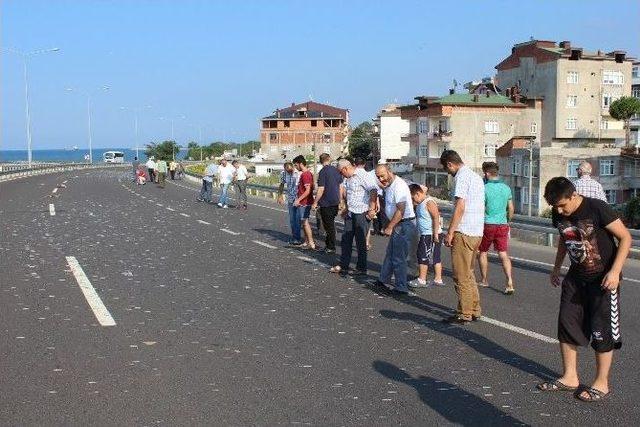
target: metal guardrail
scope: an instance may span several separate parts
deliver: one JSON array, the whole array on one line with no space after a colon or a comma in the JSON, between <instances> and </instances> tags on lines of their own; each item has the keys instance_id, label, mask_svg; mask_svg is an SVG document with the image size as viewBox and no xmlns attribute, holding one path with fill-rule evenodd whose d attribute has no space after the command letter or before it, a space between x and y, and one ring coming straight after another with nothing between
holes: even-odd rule
<instances>
[{"instance_id":1,"label":"metal guardrail","mask_svg":"<svg viewBox=\"0 0 640 427\"><path fill-rule=\"evenodd\" d=\"M40 163L30 168L26 165L19 164L15 165L7 164L2 165L0 172L0 181L5 181L30 176L37 175L60 172L71 170L87 169L123 167L131 167L131 165L126 163L120 164L99 164L77 163L50 163L42 164ZM17 167L10 167L12 166L19 166Z\"/></svg>"}]
</instances>

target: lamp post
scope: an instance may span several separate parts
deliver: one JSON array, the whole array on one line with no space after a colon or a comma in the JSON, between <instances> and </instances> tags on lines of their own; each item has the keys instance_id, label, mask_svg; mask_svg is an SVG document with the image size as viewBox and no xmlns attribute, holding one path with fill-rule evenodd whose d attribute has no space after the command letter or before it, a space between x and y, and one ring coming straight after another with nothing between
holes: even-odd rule
<instances>
[{"instance_id":1,"label":"lamp post","mask_svg":"<svg viewBox=\"0 0 640 427\"><path fill-rule=\"evenodd\" d=\"M26 126L28 161L28 166L31 167L32 163L32 144L31 123L29 101L28 72L28 59L32 56L44 53L57 52L61 49L57 48L43 49L25 52L10 48L2 48L2 50L15 54L21 57L23 61L24 71L25 108Z\"/></svg>"},{"instance_id":2,"label":"lamp post","mask_svg":"<svg viewBox=\"0 0 640 427\"><path fill-rule=\"evenodd\" d=\"M88 136L89 158L89 163L91 164L93 163L92 148L92 138L91 115L91 93L89 92L72 88L65 89L70 92L77 92L85 96L87 100L87 108L88 130ZM101 90L107 91L109 90L109 86L103 86Z\"/></svg>"},{"instance_id":3,"label":"lamp post","mask_svg":"<svg viewBox=\"0 0 640 427\"><path fill-rule=\"evenodd\" d=\"M529 147L525 149L529 150L529 161L528 198L528 216L531 217L532 215L532 197L533 175L533 150L535 138L534 136L533 138L529 140Z\"/></svg>"},{"instance_id":4,"label":"lamp post","mask_svg":"<svg viewBox=\"0 0 640 427\"><path fill-rule=\"evenodd\" d=\"M139 127L138 114L140 110L145 109L152 108L152 105L145 105L147 106L130 108L124 106L120 107L120 110L132 111L134 114L134 124L135 140L135 144L136 156L138 160L140 159L139 152Z\"/></svg>"}]
</instances>

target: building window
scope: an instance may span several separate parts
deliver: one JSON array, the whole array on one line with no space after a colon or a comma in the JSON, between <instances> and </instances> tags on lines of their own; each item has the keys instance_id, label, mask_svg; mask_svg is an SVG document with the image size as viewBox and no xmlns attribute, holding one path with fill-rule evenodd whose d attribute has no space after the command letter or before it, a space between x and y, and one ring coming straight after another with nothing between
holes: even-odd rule
<instances>
[{"instance_id":1,"label":"building window","mask_svg":"<svg viewBox=\"0 0 640 427\"><path fill-rule=\"evenodd\" d=\"M632 87L631 95L636 98L640 98L640 86L634 86L636 87Z\"/></svg>"},{"instance_id":2,"label":"building window","mask_svg":"<svg viewBox=\"0 0 640 427\"><path fill-rule=\"evenodd\" d=\"M629 161L625 161L623 171L625 179L626 178L633 177L635 167L634 163L632 163Z\"/></svg>"},{"instance_id":3,"label":"building window","mask_svg":"<svg viewBox=\"0 0 640 427\"><path fill-rule=\"evenodd\" d=\"M495 157L496 155L497 144L493 143L485 143L484 146L484 156L487 157Z\"/></svg>"},{"instance_id":4,"label":"building window","mask_svg":"<svg viewBox=\"0 0 640 427\"><path fill-rule=\"evenodd\" d=\"M484 123L485 133L495 134L499 133L499 123L496 121L485 121Z\"/></svg>"},{"instance_id":5,"label":"building window","mask_svg":"<svg viewBox=\"0 0 640 427\"><path fill-rule=\"evenodd\" d=\"M609 128L609 121L606 119L601 119L600 122L600 129L603 130L608 130Z\"/></svg>"},{"instance_id":6,"label":"building window","mask_svg":"<svg viewBox=\"0 0 640 427\"><path fill-rule=\"evenodd\" d=\"M332 139L332 134L330 133L324 133L323 135L323 139L326 143L330 143L333 142Z\"/></svg>"},{"instance_id":7,"label":"building window","mask_svg":"<svg viewBox=\"0 0 640 427\"><path fill-rule=\"evenodd\" d=\"M606 198L608 203L613 205L617 203L616 198L616 190L604 190Z\"/></svg>"},{"instance_id":8,"label":"building window","mask_svg":"<svg viewBox=\"0 0 640 427\"><path fill-rule=\"evenodd\" d=\"M576 130L577 128L577 119L575 118L568 118L566 122L566 129L569 130Z\"/></svg>"},{"instance_id":9,"label":"building window","mask_svg":"<svg viewBox=\"0 0 640 427\"><path fill-rule=\"evenodd\" d=\"M448 144L446 143L438 143L437 148L437 153L436 158L440 158L440 157L444 151L448 149Z\"/></svg>"},{"instance_id":10,"label":"building window","mask_svg":"<svg viewBox=\"0 0 640 427\"><path fill-rule=\"evenodd\" d=\"M581 161L582 160L569 160L567 164L567 171L566 176L570 178L574 178L578 176L577 173L578 168Z\"/></svg>"},{"instance_id":11,"label":"building window","mask_svg":"<svg viewBox=\"0 0 640 427\"><path fill-rule=\"evenodd\" d=\"M602 84L620 85L624 84L624 76L622 72L616 71L604 71L603 73L603 77Z\"/></svg>"},{"instance_id":12,"label":"building window","mask_svg":"<svg viewBox=\"0 0 640 427\"><path fill-rule=\"evenodd\" d=\"M311 120L311 127L317 127L317 120Z\"/></svg>"},{"instance_id":13,"label":"building window","mask_svg":"<svg viewBox=\"0 0 640 427\"><path fill-rule=\"evenodd\" d=\"M511 174L515 176L520 176L522 168L522 159L519 157L514 157L513 159L512 157L511 170Z\"/></svg>"},{"instance_id":14,"label":"building window","mask_svg":"<svg viewBox=\"0 0 640 427\"><path fill-rule=\"evenodd\" d=\"M447 119L440 119L438 122L438 131L441 133L445 133L449 132L449 123Z\"/></svg>"},{"instance_id":15,"label":"building window","mask_svg":"<svg viewBox=\"0 0 640 427\"><path fill-rule=\"evenodd\" d=\"M568 97L567 95L566 107L569 108L573 108L577 107L577 101L578 97L575 95L569 95Z\"/></svg>"},{"instance_id":16,"label":"building window","mask_svg":"<svg viewBox=\"0 0 640 427\"><path fill-rule=\"evenodd\" d=\"M606 94L606 93L602 95L602 108L608 110L610 106L614 99L612 95L610 94Z\"/></svg>"},{"instance_id":17,"label":"building window","mask_svg":"<svg viewBox=\"0 0 640 427\"><path fill-rule=\"evenodd\" d=\"M599 175L602 176L614 176L615 162L614 160L600 160L599 164L600 166L600 171Z\"/></svg>"},{"instance_id":18,"label":"building window","mask_svg":"<svg viewBox=\"0 0 640 427\"><path fill-rule=\"evenodd\" d=\"M639 67L637 66L633 66L632 69L632 78L636 78L640 77L639 71Z\"/></svg>"},{"instance_id":19,"label":"building window","mask_svg":"<svg viewBox=\"0 0 640 427\"><path fill-rule=\"evenodd\" d=\"M325 145L324 148L324 153L329 153L330 155L331 151L331 146L329 145Z\"/></svg>"},{"instance_id":20,"label":"building window","mask_svg":"<svg viewBox=\"0 0 640 427\"><path fill-rule=\"evenodd\" d=\"M419 134L427 134L428 132L428 121L423 121L421 120L417 122L417 129Z\"/></svg>"},{"instance_id":21,"label":"building window","mask_svg":"<svg viewBox=\"0 0 640 427\"><path fill-rule=\"evenodd\" d=\"M428 147L426 146L420 146L419 149L419 156L422 158L426 158L428 155Z\"/></svg>"},{"instance_id":22,"label":"building window","mask_svg":"<svg viewBox=\"0 0 640 427\"><path fill-rule=\"evenodd\" d=\"M569 71L567 74L567 83L570 84L578 84L579 80L579 73L575 71Z\"/></svg>"},{"instance_id":23,"label":"building window","mask_svg":"<svg viewBox=\"0 0 640 427\"><path fill-rule=\"evenodd\" d=\"M290 126L290 122L289 120L285 120L284 122L283 120L283 124L285 128L289 128Z\"/></svg>"},{"instance_id":24,"label":"building window","mask_svg":"<svg viewBox=\"0 0 640 427\"><path fill-rule=\"evenodd\" d=\"M532 134L536 134L538 130L538 127L536 122L532 122L531 124L530 131Z\"/></svg>"},{"instance_id":25,"label":"building window","mask_svg":"<svg viewBox=\"0 0 640 427\"><path fill-rule=\"evenodd\" d=\"M270 142L276 142L277 140L278 134L276 133L271 133L270 132L269 137Z\"/></svg>"}]
</instances>

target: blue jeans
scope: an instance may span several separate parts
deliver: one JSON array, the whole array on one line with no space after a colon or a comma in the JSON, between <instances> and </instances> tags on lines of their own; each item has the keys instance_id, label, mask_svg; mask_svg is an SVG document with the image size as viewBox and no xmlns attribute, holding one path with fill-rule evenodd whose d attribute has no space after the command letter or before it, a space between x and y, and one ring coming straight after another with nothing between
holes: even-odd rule
<instances>
[{"instance_id":1,"label":"blue jeans","mask_svg":"<svg viewBox=\"0 0 640 427\"><path fill-rule=\"evenodd\" d=\"M414 221L404 221L395 226L391 235L386 251L385 257L380 274L379 280L384 283L389 283L392 275L395 276L395 288L400 291L408 292L407 281L407 259L410 243L412 236L416 231Z\"/></svg>"},{"instance_id":2,"label":"blue jeans","mask_svg":"<svg viewBox=\"0 0 640 427\"><path fill-rule=\"evenodd\" d=\"M211 202L212 190L212 182L203 179L202 182L202 186L200 192L199 198L202 199L207 202Z\"/></svg>"},{"instance_id":3,"label":"blue jeans","mask_svg":"<svg viewBox=\"0 0 640 427\"><path fill-rule=\"evenodd\" d=\"M300 218L298 214L298 208L294 206L291 201L288 205L288 210L291 230L292 232L293 242L297 243L301 242L301 229Z\"/></svg>"},{"instance_id":4,"label":"blue jeans","mask_svg":"<svg viewBox=\"0 0 640 427\"><path fill-rule=\"evenodd\" d=\"M221 184L221 193L219 199L219 204L226 205L228 205L228 201L229 199L228 195L228 191L230 184Z\"/></svg>"}]
</instances>

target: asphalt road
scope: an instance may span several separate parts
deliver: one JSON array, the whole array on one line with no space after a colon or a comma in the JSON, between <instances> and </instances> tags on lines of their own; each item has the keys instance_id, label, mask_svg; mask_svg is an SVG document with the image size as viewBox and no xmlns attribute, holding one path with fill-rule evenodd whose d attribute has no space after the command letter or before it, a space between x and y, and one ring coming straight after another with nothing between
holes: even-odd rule
<instances>
[{"instance_id":1,"label":"asphalt road","mask_svg":"<svg viewBox=\"0 0 640 427\"><path fill-rule=\"evenodd\" d=\"M514 243L516 295L502 296L499 266L493 262L489 271L497 286L480 290L485 320L461 327L441 323L456 303L450 276L445 277L446 287L420 290L415 297L394 298L372 290L368 282L374 279L382 261L386 238L375 237L369 263L371 278L359 281L330 274L325 267L333 261L327 255L284 248L288 233L286 213L270 200L252 197L248 212L195 203L195 185L184 180L164 188L133 185L121 170L92 170L33 177L0 184L0 319L1 425L435 425L536 425L635 424L639 421L637 368L640 316L634 308L639 296L640 262L629 260L622 292L623 349L618 352L612 374L613 393L609 401L587 405L564 393L539 393L534 386L542 379L557 375L560 366L555 335L559 290L549 287L547 278L553 251L542 247ZM588 384L594 365L590 349L581 352L581 378ZM116 325L103 327L100 303ZM82 271L72 270L67 257L75 257ZM445 250L444 265L451 265Z\"/></svg>"}]
</instances>

